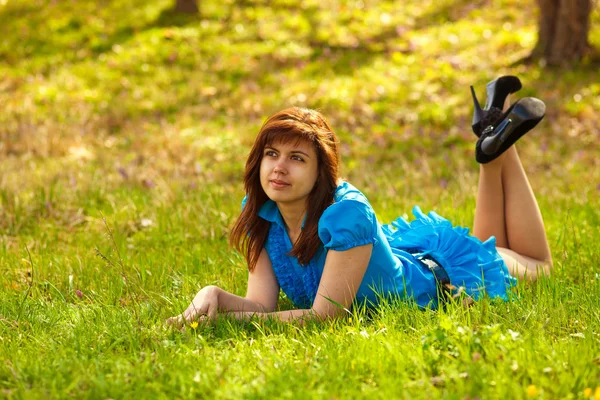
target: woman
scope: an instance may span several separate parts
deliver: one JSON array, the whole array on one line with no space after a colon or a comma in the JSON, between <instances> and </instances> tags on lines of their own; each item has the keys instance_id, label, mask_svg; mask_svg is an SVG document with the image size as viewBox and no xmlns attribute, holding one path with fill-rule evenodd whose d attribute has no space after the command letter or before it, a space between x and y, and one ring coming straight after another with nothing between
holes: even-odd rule
<instances>
[{"instance_id":1,"label":"woman","mask_svg":"<svg viewBox=\"0 0 600 400\"><path fill-rule=\"evenodd\" d=\"M319 112L300 108L286 109L269 118L262 127L247 160L244 179L246 194L242 211L231 232L230 243L247 257L249 273L246 297L240 297L211 285L200 290L188 308L180 315L169 319L167 323L179 325L201 318L214 319L218 313L228 313L240 318L255 316L289 321L310 318L324 319L338 316L355 303L376 304L380 296L399 296L423 307L437 307L442 291L453 293L462 292L476 299L483 294L506 299L508 289L515 284L515 277L534 280L542 273L549 274L552 263L541 214L513 143L544 116L533 109L535 101L519 102L504 113L495 108L507 102L507 95L520 89L503 77L488 84L488 103L484 110L476 106L473 129L480 138L477 145L478 159L482 157L474 227L474 237L468 235L468 229L455 227L434 212L426 216L416 206L413 212L418 219L409 223L400 218L391 225L380 225L365 195L338 177L338 141L333 131ZM289 311L276 311L280 288L299 308Z\"/></svg>"}]
</instances>

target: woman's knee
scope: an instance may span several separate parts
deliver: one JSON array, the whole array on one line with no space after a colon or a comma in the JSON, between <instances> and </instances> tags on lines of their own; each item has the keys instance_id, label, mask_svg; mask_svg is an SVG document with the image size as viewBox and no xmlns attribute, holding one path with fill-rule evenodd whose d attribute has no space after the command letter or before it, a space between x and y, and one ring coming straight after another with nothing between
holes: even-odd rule
<instances>
[{"instance_id":1,"label":"woman's knee","mask_svg":"<svg viewBox=\"0 0 600 400\"><path fill-rule=\"evenodd\" d=\"M497 250L504 260L508 268L511 275L521 279L525 279L530 281L534 281L541 277L550 276L553 266L552 259L544 260L540 260L520 254L512 250L500 247L498 247Z\"/></svg>"}]
</instances>

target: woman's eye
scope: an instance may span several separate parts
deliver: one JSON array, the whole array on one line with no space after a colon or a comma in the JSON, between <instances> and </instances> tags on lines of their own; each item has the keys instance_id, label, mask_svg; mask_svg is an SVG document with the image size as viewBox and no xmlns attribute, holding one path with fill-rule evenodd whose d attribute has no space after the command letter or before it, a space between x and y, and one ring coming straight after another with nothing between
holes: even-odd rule
<instances>
[{"instance_id":1,"label":"woman's eye","mask_svg":"<svg viewBox=\"0 0 600 400\"><path fill-rule=\"evenodd\" d=\"M265 154L266 156L273 157L277 155L274 151L266 151Z\"/></svg>"},{"instance_id":2,"label":"woman's eye","mask_svg":"<svg viewBox=\"0 0 600 400\"><path fill-rule=\"evenodd\" d=\"M292 159L297 161L304 162L303 158L302 158L299 156L292 156Z\"/></svg>"}]
</instances>

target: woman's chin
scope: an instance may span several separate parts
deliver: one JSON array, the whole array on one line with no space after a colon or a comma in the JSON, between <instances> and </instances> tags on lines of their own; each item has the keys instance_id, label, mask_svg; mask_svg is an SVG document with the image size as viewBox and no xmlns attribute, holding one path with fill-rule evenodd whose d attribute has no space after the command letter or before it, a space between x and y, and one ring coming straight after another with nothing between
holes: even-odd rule
<instances>
[{"instance_id":1,"label":"woman's chin","mask_svg":"<svg viewBox=\"0 0 600 400\"><path fill-rule=\"evenodd\" d=\"M275 202L284 202L289 201L289 197L285 194L278 191L272 191L273 190L266 192L266 193L270 200L274 201Z\"/></svg>"},{"instance_id":2,"label":"woman's chin","mask_svg":"<svg viewBox=\"0 0 600 400\"><path fill-rule=\"evenodd\" d=\"M285 191L271 190L270 190L266 192L266 193L269 199L277 203L293 203L299 200L298 198L291 193L286 193Z\"/></svg>"}]
</instances>

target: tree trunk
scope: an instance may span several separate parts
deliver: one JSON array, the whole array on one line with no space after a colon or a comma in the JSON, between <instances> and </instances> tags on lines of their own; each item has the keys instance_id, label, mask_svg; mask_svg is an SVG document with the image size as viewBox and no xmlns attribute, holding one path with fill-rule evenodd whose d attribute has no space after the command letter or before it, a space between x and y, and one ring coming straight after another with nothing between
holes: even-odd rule
<instances>
[{"instance_id":1,"label":"tree trunk","mask_svg":"<svg viewBox=\"0 0 600 400\"><path fill-rule=\"evenodd\" d=\"M590 15L592 7L592 0L537 0L540 10L540 16L538 34L538 42L532 53L532 57L545 59L549 65L560 65L569 64L581 60L590 47L588 42L589 24Z\"/></svg>"},{"instance_id":2,"label":"tree trunk","mask_svg":"<svg viewBox=\"0 0 600 400\"><path fill-rule=\"evenodd\" d=\"M555 28L558 12L558 0L536 0L540 10L540 14L538 28L538 41L532 53L533 56L538 57L542 57L546 56L546 49L550 49L554 40L555 32Z\"/></svg>"},{"instance_id":3,"label":"tree trunk","mask_svg":"<svg viewBox=\"0 0 600 400\"><path fill-rule=\"evenodd\" d=\"M176 0L175 11L185 13L196 14L200 11L197 5L196 0Z\"/></svg>"}]
</instances>

